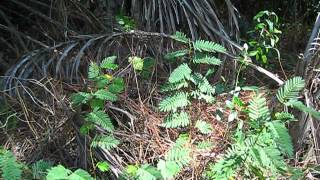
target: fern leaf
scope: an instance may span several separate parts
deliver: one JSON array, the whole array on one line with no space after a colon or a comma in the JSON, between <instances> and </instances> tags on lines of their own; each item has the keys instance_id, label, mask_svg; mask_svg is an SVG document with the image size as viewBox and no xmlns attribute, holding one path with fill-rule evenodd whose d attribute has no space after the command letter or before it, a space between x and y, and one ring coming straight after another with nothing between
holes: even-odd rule
<instances>
[{"instance_id":1,"label":"fern leaf","mask_svg":"<svg viewBox=\"0 0 320 180\"><path fill-rule=\"evenodd\" d=\"M180 81L176 83L168 83L164 84L161 88L161 92L166 92L178 90L182 88L185 88L189 86L188 82L184 80Z\"/></svg>"},{"instance_id":2,"label":"fern leaf","mask_svg":"<svg viewBox=\"0 0 320 180\"><path fill-rule=\"evenodd\" d=\"M249 110L249 116L251 120L256 121L266 121L270 119L270 114L266 103L266 99L260 96L255 97L250 103L248 108Z\"/></svg>"},{"instance_id":3,"label":"fern leaf","mask_svg":"<svg viewBox=\"0 0 320 180\"><path fill-rule=\"evenodd\" d=\"M163 57L168 60L173 60L177 58L183 57L189 53L189 50L185 49L186 50L180 50L168 53Z\"/></svg>"},{"instance_id":4,"label":"fern leaf","mask_svg":"<svg viewBox=\"0 0 320 180\"><path fill-rule=\"evenodd\" d=\"M168 161L160 160L157 165L157 167L161 172L162 177L165 179L173 179L175 175L177 175L180 171L181 169L178 164L173 161Z\"/></svg>"},{"instance_id":5,"label":"fern leaf","mask_svg":"<svg viewBox=\"0 0 320 180\"><path fill-rule=\"evenodd\" d=\"M284 125L284 124L279 121L273 121L267 124L267 126L268 126L271 133L272 133L273 137L277 144L279 146L283 153L290 157L294 156L293 155L293 148L291 138L288 132L288 130Z\"/></svg>"},{"instance_id":6,"label":"fern leaf","mask_svg":"<svg viewBox=\"0 0 320 180\"><path fill-rule=\"evenodd\" d=\"M92 122L100 126L106 130L110 132L113 132L114 128L113 124L112 124L111 120L107 114L104 111L100 110L94 110L87 115L85 119L90 122Z\"/></svg>"},{"instance_id":7,"label":"fern leaf","mask_svg":"<svg viewBox=\"0 0 320 180\"><path fill-rule=\"evenodd\" d=\"M46 176L48 169L52 168L53 164L53 163L49 161L40 160L36 162L31 166L33 178L36 179L44 179L45 175Z\"/></svg>"},{"instance_id":8,"label":"fern leaf","mask_svg":"<svg viewBox=\"0 0 320 180\"><path fill-rule=\"evenodd\" d=\"M294 115L290 113L286 112L277 112L275 115L275 120L287 121L291 121L295 119Z\"/></svg>"},{"instance_id":9,"label":"fern leaf","mask_svg":"<svg viewBox=\"0 0 320 180\"><path fill-rule=\"evenodd\" d=\"M108 91L113 92L111 93L117 94L123 91L125 87L125 84L123 78L115 78L111 81L113 82L108 86Z\"/></svg>"},{"instance_id":10,"label":"fern leaf","mask_svg":"<svg viewBox=\"0 0 320 180\"><path fill-rule=\"evenodd\" d=\"M300 92L304 87L305 82L304 81L301 77L295 77L291 79L290 79L287 81L286 81L285 85L281 87L278 91L276 96L281 103L285 103L291 99L297 99L298 96Z\"/></svg>"},{"instance_id":11,"label":"fern leaf","mask_svg":"<svg viewBox=\"0 0 320 180\"><path fill-rule=\"evenodd\" d=\"M206 56L196 55L193 59L193 63L200 64L218 65L222 64L221 63L221 60L213 56L209 56L205 55Z\"/></svg>"},{"instance_id":12,"label":"fern leaf","mask_svg":"<svg viewBox=\"0 0 320 180\"><path fill-rule=\"evenodd\" d=\"M71 174L68 178L68 180L94 180L94 178L86 171L81 169L77 169L76 171Z\"/></svg>"},{"instance_id":13,"label":"fern leaf","mask_svg":"<svg viewBox=\"0 0 320 180\"><path fill-rule=\"evenodd\" d=\"M186 44L190 42L190 39L188 38L187 37L183 32L176 31L178 32L174 33L176 34L171 37L177 41L184 43L186 43Z\"/></svg>"},{"instance_id":14,"label":"fern leaf","mask_svg":"<svg viewBox=\"0 0 320 180\"><path fill-rule=\"evenodd\" d=\"M206 140L199 142L197 145L197 149L200 150L210 150L213 146L214 145L211 141L207 140Z\"/></svg>"},{"instance_id":15,"label":"fern leaf","mask_svg":"<svg viewBox=\"0 0 320 180\"><path fill-rule=\"evenodd\" d=\"M200 120L199 119L196 123L195 127L203 134L207 134L211 133L213 129L212 125L204 121Z\"/></svg>"},{"instance_id":16,"label":"fern leaf","mask_svg":"<svg viewBox=\"0 0 320 180\"><path fill-rule=\"evenodd\" d=\"M196 91L192 91L191 94L193 97L193 98L201 100L203 99L204 100L208 103L210 104L214 103L215 99L213 96L209 94L210 95L202 93L200 90L194 90Z\"/></svg>"},{"instance_id":17,"label":"fern leaf","mask_svg":"<svg viewBox=\"0 0 320 180\"><path fill-rule=\"evenodd\" d=\"M194 45L194 49L201 52L203 51L210 52L218 52L225 53L226 51L226 49L222 46L219 44L209 41L202 40L198 40L196 41L195 41Z\"/></svg>"},{"instance_id":18,"label":"fern leaf","mask_svg":"<svg viewBox=\"0 0 320 180\"><path fill-rule=\"evenodd\" d=\"M63 166L61 165L57 165L59 166L54 167L49 170L47 175L46 178L48 180L57 180L68 179L69 174L73 173L72 172L71 170L67 169Z\"/></svg>"},{"instance_id":19,"label":"fern leaf","mask_svg":"<svg viewBox=\"0 0 320 180\"><path fill-rule=\"evenodd\" d=\"M186 137L182 136L180 136L177 140L175 144L173 146L167 153L165 156L165 160L168 161L175 162L180 168L181 169L191 161L190 152L191 154L191 150L188 146L187 148L187 142Z\"/></svg>"},{"instance_id":20,"label":"fern leaf","mask_svg":"<svg viewBox=\"0 0 320 180\"><path fill-rule=\"evenodd\" d=\"M181 108L186 106L190 103L188 99L188 94L183 92L179 92L172 96L170 96L166 98L160 102L159 107L160 111L166 112L171 111L176 112L178 108Z\"/></svg>"},{"instance_id":21,"label":"fern leaf","mask_svg":"<svg viewBox=\"0 0 320 180\"><path fill-rule=\"evenodd\" d=\"M199 90L203 93L207 93L205 94L211 95L215 93L215 89L209 82L206 77L203 77L200 73L196 73L192 75L190 80L196 85L197 85L198 89Z\"/></svg>"},{"instance_id":22,"label":"fern leaf","mask_svg":"<svg viewBox=\"0 0 320 180\"><path fill-rule=\"evenodd\" d=\"M71 99L72 103L74 106L78 106L82 104L86 104L92 97L93 96L89 93L81 92L77 92L79 93L74 93L71 95Z\"/></svg>"},{"instance_id":23,"label":"fern leaf","mask_svg":"<svg viewBox=\"0 0 320 180\"><path fill-rule=\"evenodd\" d=\"M101 90L96 91L94 94L95 97L102 100L105 100L113 102L117 101L118 99L117 95L116 95L109 91L104 89L99 89Z\"/></svg>"},{"instance_id":24,"label":"fern leaf","mask_svg":"<svg viewBox=\"0 0 320 180\"><path fill-rule=\"evenodd\" d=\"M15 157L12 152L5 150L0 150L2 151L0 155L0 167L2 172L2 176L4 180L19 180L21 179L22 169L21 169L22 167L17 161Z\"/></svg>"},{"instance_id":25,"label":"fern leaf","mask_svg":"<svg viewBox=\"0 0 320 180\"><path fill-rule=\"evenodd\" d=\"M89 79L93 79L98 77L99 75L100 77L100 68L96 63L92 62L91 62L89 66L88 77Z\"/></svg>"},{"instance_id":26,"label":"fern leaf","mask_svg":"<svg viewBox=\"0 0 320 180\"><path fill-rule=\"evenodd\" d=\"M260 162L260 169L265 172L265 176L266 176L270 173L275 174L278 170L278 168L285 168L286 165L285 164L280 152L277 148L270 146L268 147L256 146L253 148L249 148L251 149L255 149L255 162Z\"/></svg>"},{"instance_id":27,"label":"fern leaf","mask_svg":"<svg viewBox=\"0 0 320 180\"><path fill-rule=\"evenodd\" d=\"M118 68L118 65L116 64L115 63L116 58L117 60L117 56L111 56L106 58L101 62L100 67L103 69L114 70Z\"/></svg>"},{"instance_id":28,"label":"fern leaf","mask_svg":"<svg viewBox=\"0 0 320 180\"><path fill-rule=\"evenodd\" d=\"M190 76L192 71L187 64L183 63L185 64L182 64L175 69L170 75L169 80L170 83L176 83L182 80L186 79L190 79Z\"/></svg>"},{"instance_id":29,"label":"fern leaf","mask_svg":"<svg viewBox=\"0 0 320 180\"><path fill-rule=\"evenodd\" d=\"M156 180L160 178L161 178L161 173L154 167L148 164L145 164L137 170L137 174L138 180Z\"/></svg>"},{"instance_id":30,"label":"fern leaf","mask_svg":"<svg viewBox=\"0 0 320 180\"><path fill-rule=\"evenodd\" d=\"M189 125L190 121L189 114L183 111L179 113L174 113L167 116L165 121L162 125L163 127L170 128L185 127Z\"/></svg>"},{"instance_id":31,"label":"fern leaf","mask_svg":"<svg viewBox=\"0 0 320 180\"><path fill-rule=\"evenodd\" d=\"M120 141L116 139L112 136L101 135L97 135L93 140L91 144L92 147L98 147L103 148L109 150L113 148L114 148L120 144Z\"/></svg>"},{"instance_id":32,"label":"fern leaf","mask_svg":"<svg viewBox=\"0 0 320 180\"><path fill-rule=\"evenodd\" d=\"M312 108L308 107L305 105L300 101L293 99L289 100L286 104L285 102L285 105L293 107L301 111L308 113L317 119L320 119L320 112L317 111Z\"/></svg>"}]
</instances>

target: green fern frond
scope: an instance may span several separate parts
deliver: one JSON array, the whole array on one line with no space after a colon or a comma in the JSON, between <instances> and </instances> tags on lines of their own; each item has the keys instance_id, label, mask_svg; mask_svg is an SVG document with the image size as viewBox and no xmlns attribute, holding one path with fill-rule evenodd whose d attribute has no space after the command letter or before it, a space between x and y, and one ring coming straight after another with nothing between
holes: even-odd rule
<instances>
[{"instance_id":1,"label":"green fern frond","mask_svg":"<svg viewBox=\"0 0 320 180\"><path fill-rule=\"evenodd\" d=\"M225 53L226 51L225 47L221 46L221 45L210 41L200 40L196 40L194 43L194 49L201 52L203 51L210 52L218 52Z\"/></svg>"},{"instance_id":2,"label":"green fern frond","mask_svg":"<svg viewBox=\"0 0 320 180\"><path fill-rule=\"evenodd\" d=\"M211 95L215 93L215 89L209 82L206 77L203 77L200 73L196 73L192 75L190 80L196 85L197 85L198 89L199 90L203 93L207 93L205 94Z\"/></svg>"},{"instance_id":3,"label":"green fern frond","mask_svg":"<svg viewBox=\"0 0 320 180\"><path fill-rule=\"evenodd\" d=\"M81 169L78 169L74 172L73 172L70 170L61 165L59 165L57 166L52 168L48 170L48 173L46 177L46 180L93 180L93 179L89 173Z\"/></svg>"},{"instance_id":4,"label":"green fern frond","mask_svg":"<svg viewBox=\"0 0 320 180\"><path fill-rule=\"evenodd\" d=\"M308 107L302 103L302 102L295 99L292 99L285 103L286 107L287 106L293 107L303 112L309 113L309 114L318 119L320 119L320 112L319 112L312 108Z\"/></svg>"},{"instance_id":5,"label":"green fern frond","mask_svg":"<svg viewBox=\"0 0 320 180\"><path fill-rule=\"evenodd\" d=\"M48 173L46 177L47 180L55 180L68 179L69 174L73 173L72 172L71 170L67 169L63 166L61 165L57 165L59 166L52 167L52 168L48 170Z\"/></svg>"},{"instance_id":6,"label":"green fern frond","mask_svg":"<svg viewBox=\"0 0 320 180\"><path fill-rule=\"evenodd\" d=\"M294 115L290 113L286 112L277 112L275 115L274 119L276 120L287 121L291 121L295 119Z\"/></svg>"},{"instance_id":7,"label":"green fern frond","mask_svg":"<svg viewBox=\"0 0 320 180\"><path fill-rule=\"evenodd\" d=\"M95 97L102 100L105 100L113 102L117 101L118 99L117 95L116 95L109 91L104 89L99 89L101 90L97 90L94 94Z\"/></svg>"},{"instance_id":8,"label":"green fern frond","mask_svg":"<svg viewBox=\"0 0 320 180\"><path fill-rule=\"evenodd\" d=\"M191 73L192 71L187 64L183 63L185 64L182 64L175 69L170 75L169 80L170 83L176 83L182 80L186 79L190 79Z\"/></svg>"},{"instance_id":9,"label":"green fern frond","mask_svg":"<svg viewBox=\"0 0 320 180\"><path fill-rule=\"evenodd\" d=\"M196 55L193 59L193 63L198 64L204 64L215 65L219 65L221 64L221 60L213 56L209 56L207 55L203 56L199 55Z\"/></svg>"},{"instance_id":10,"label":"green fern frond","mask_svg":"<svg viewBox=\"0 0 320 180\"><path fill-rule=\"evenodd\" d=\"M154 167L148 164L145 164L141 166L137 171L137 175L136 175L138 179L139 180L156 180L161 178L161 173Z\"/></svg>"},{"instance_id":11,"label":"green fern frond","mask_svg":"<svg viewBox=\"0 0 320 180\"><path fill-rule=\"evenodd\" d=\"M176 83L167 83L162 86L160 90L162 92L168 92L178 90L182 88L185 88L189 86L188 82L184 80L180 81Z\"/></svg>"},{"instance_id":12,"label":"green fern frond","mask_svg":"<svg viewBox=\"0 0 320 180\"><path fill-rule=\"evenodd\" d=\"M114 127L111 121L111 120L107 114L102 110L96 110L96 109L94 110L88 114L87 115L85 119L90 122L92 122L100 126L106 130L110 132L112 132L114 131Z\"/></svg>"},{"instance_id":13,"label":"green fern frond","mask_svg":"<svg viewBox=\"0 0 320 180\"><path fill-rule=\"evenodd\" d=\"M266 99L260 96L255 97L250 103L248 107L249 111L249 116L251 120L256 121L256 120L261 121L266 121L270 119L270 115L269 110L266 103Z\"/></svg>"},{"instance_id":14,"label":"green fern frond","mask_svg":"<svg viewBox=\"0 0 320 180\"><path fill-rule=\"evenodd\" d=\"M77 169L76 171L71 174L68 178L70 179L68 180L94 180L94 178L86 171L82 169Z\"/></svg>"},{"instance_id":15,"label":"green fern frond","mask_svg":"<svg viewBox=\"0 0 320 180\"><path fill-rule=\"evenodd\" d=\"M193 98L201 100L206 100L204 101L210 104L214 103L215 101L215 100L214 96L202 93L200 90L194 90L196 91L192 91L191 94Z\"/></svg>"},{"instance_id":16,"label":"green fern frond","mask_svg":"<svg viewBox=\"0 0 320 180\"><path fill-rule=\"evenodd\" d=\"M114 70L118 68L118 65L116 64L115 63L116 58L117 60L117 56L111 56L106 58L101 62L100 67L103 69Z\"/></svg>"},{"instance_id":17,"label":"green fern frond","mask_svg":"<svg viewBox=\"0 0 320 180\"><path fill-rule=\"evenodd\" d=\"M187 37L183 32L176 31L178 32L174 33L176 34L171 37L177 41L184 43L186 43L186 44L190 42L190 39L188 38Z\"/></svg>"},{"instance_id":18,"label":"green fern frond","mask_svg":"<svg viewBox=\"0 0 320 180\"><path fill-rule=\"evenodd\" d=\"M48 169L52 168L53 164L53 163L49 161L40 160L36 162L31 166L33 178L36 179L42 179L46 176L47 172Z\"/></svg>"},{"instance_id":19,"label":"green fern frond","mask_svg":"<svg viewBox=\"0 0 320 180\"><path fill-rule=\"evenodd\" d=\"M200 150L210 150L213 146L214 145L211 141L207 140L206 140L199 142L197 145L197 149Z\"/></svg>"},{"instance_id":20,"label":"green fern frond","mask_svg":"<svg viewBox=\"0 0 320 180\"><path fill-rule=\"evenodd\" d=\"M166 112L171 111L176 112L178 108L181 108L186 106L190 103L188 99L188 94L183 92L179 92L172 96L170 96L166 98L159 103L159 107L160 111Z\"/></svg>"},{"instance_id":21,"label":"green fern frond","mask_svg":"<svg viewBox=\"0 0 320 180\"><path fill-rule=\"evenodd\" d=\"M190 121L189 114L183 111L179 113L174 113L167 116L164 123L162 125L163 127L170 128L185 127L189 125Z\"/></svg>"},{"instance_id":22,"label":"green fern frond","mask_svg":"<svg viewBox=\"0 0 320 180\"><path fill-rule=\"evenodd\" d=\"M280 147L281 151L282 152L288 156L291 157L293 156L293 148L291 138L287 129L282 122L278 121L273 121L269 123L267 123L268 128L273 136L274 139L279 147Z\"/></svg>"},{"instance_id":23,"label":"green fern frond","mask_svg":"<svg viewBox=\"0 0 320 180\"><path fill-rule=\"evenodd\" d=\"M111 93L117 94L123 91L125 87L125 84L123 78L115 78L111 81L113 82L108 86L108 91L113 92Z\"/></svg>"},{"instance_id":24,"label":"green fern frond","mask_svg":"<svg viewBox=\"0 0 320 180\"><path fill-rule=\"evenodd\" d=\"M185 49L186 50L180 50L168 53L163 57L168 60L173 60L177 58L183 57L189 53L189 50Z\"/></svg>"},{"instance_id":25,"label":"green fern frond","mask_svg":"<svg viewBox=\"0 0 320 180\"><path fill-rule=\"evenodd\" d=\"M207 134L211 133L213 129L212 125L204 121L200 120L199 119L196 123L195 127L203 134Z\"/></svg>"},{"instance_id":26,"label":"green fern frond","mask_svg":"<svg viewBox=\"0 0 320 180\"><path fill-rule=\"evenodd\" d=\"M250 148L250 152L251 150L252 149L252 152L253 156L250 156L255 158L254 161L259 163L257 167L261 169L262 173L263 171L265 175L263 176L267 177L270 172L272 176L273 175L277 174L278 171L279 173L279 168L281 168L285 169L286 166L279 150L275 147L270 146L266 147L259 146L255 146L254 148Z\"/></svg>"},{"instance_id":27,"label":"green fern frond","mask_svg":"<svg viewBox=\"0 0 320 180\"><path fill-rule=\"evenodd\" d=\"M89 66L88 77L89 79L93 79L98 77L99 75L100 77L100 68L96 63L92 62L91 62Z\"/></svg>"},{"instance_id":28,"label":"green fern frond","mask_svg":"<svg viewBox=\"0 0 320 180\"><path fill-rule=\"evenodd\" d=\"M114 148L120 144L120 141L116 139L112 136L100 135L98 135L92 140L91 147L98 147L103 148L109 150L113 148Z\"/></svg>"},{"instance_id":29,"label":"green fern frond","mask_svg":"<svg viewBox=\"0 0 320 180\"><path fill-rule=\"evenodd\" d=\"M183 145L178 143L179 144L174 145L167 153L165 156L165 160L167 161L171 161L176 163L181 169L188 164L191 160L190 153L191 153L191 149L184 144Z\"/></svg>"},{"instance_id":30,"label":"green fern frond","mask_svg":"<svg viewBox=\"0 0 320 180\"><path fill-rule=\"evenodd\" d=\"M86 104L92 97L93 96L89 93L81 92L77 92L79 93L74 93L71 95L71 99L72 103L74 106L78 106L82 104Z\"/></svg>"},{"instance_id":31,"label":"green fern frond","mask_svg":"<svg viewBox=\"0 0 320 180\"><path fill-rule=\"evenodd\" d=\"M5 180L19 180L21 179L22 171L22 165L17 162L16 158L13 154L12 152L5 150L1 150L0 155L0 168L2 172L2 178Z\"/></svg>"},{"instance_id":32,"label":"green fern frond","mask_svg":"<svg viewBox=\"0 0 320 180\"><path fill-rule=\"evenodd\" d=\"M164 179L173 179L175 175L179 173L181 170L181 169L177 163L173 161L165 161L161 159L161 161L160 159L157 165L157 168L160 170L161 174Z\"/></svg>"},{"instance_id":33,"label":"green fern frond","mask_svg":"<svg viewBox=\"0 0 320 180\"><path fill-rule=\"evenodd\" d=\"M293 78L286 81L285 85L281 87L278 91L276 96L281 103L285 103L291 99L297 99L300 92L304 87L305 83L303 79L300 77L293 77Z\"/></svg>"}]
</instances>

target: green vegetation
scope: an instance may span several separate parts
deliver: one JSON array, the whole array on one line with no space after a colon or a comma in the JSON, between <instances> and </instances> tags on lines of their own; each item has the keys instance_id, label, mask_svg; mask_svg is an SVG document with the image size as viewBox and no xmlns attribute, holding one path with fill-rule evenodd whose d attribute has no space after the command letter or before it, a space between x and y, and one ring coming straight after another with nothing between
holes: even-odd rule
<instances>
[{"instance_id":1,"label":"green vegetation","mask_svg":"<svg viewBox=\"0 0 320 180\"><path fill-rule=\"evenodd\" d=\"M253 1L163 0L149 0L132 1L122 0L94 1L90 0L50 1L37 0L25 1L12 0L1 3L0 8L0 92L0 180L98 180L102 179L145 180L206 179L210 180L261 179L316 179L320 177L319 129L320 111L320 60L320 3L316 0Z\"/></svg>"}]
</instances>

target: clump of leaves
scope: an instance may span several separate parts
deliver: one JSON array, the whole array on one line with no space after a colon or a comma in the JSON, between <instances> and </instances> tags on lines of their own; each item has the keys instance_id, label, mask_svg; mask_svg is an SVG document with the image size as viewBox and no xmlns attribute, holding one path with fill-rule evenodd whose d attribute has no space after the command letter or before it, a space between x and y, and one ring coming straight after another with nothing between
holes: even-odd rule
<instances>
[{"instance_id":1,"label":"clump of leaves","mask_svg":"<svg viewBox=\"0 0 320 180\"><path fill-rule=\"evenodd\" d=\"M278 112L272 117L267 106L265 97L258 95L249 103L248 112L249 118L247 122L248 127L244 129L244 122L240 121L239 123L233 139L233 143L221 160L216 163L211 165L208 172L206 174L207 177L213 179L226 179L242 177L246 179L256 179L254 178L264 179L268 178L275 179L283 177L281 176L296 175L294 176L301 174L300 171L291 167L285 162L284 157L293 157L293 148L290 136L286 127L286 122L295 119L293 115L287 112ZM278 100L285 106L292 106L298 109L309 112L311 115L318 116L319 112L307 107L301 102L297 100L300 92L304 86L304 81L299 77L295 77L286 81L285 85L278 90L277 95Z\"/></svg>"},{"instance_id":2,"label":"clump of leaves","mask_svg":"<svg viewBox=\"0 0 320 180\"><path fill-rule=\"evenodd\" d=\"M255 25L254 29L248 32L251 37L253 38L248 41L249 47L248 55L254 57L260 63L264 65L268 64L268 58L271 54L271 50L276 50L277 43L279 42L279 36L282 32L279 29L280 25L278 16L273 12L265 11L261 11L254 17Z\"/></svg>"},{"instance_id":3,"label":"clump of leaves","mask_svg":"<svg viewBox=\"0 0 320 180\"><path fill-rule=\"evenodd\" d=\"M92 81L92 86L90 92L79 92L72 95L71 98L74 106L79 106L84 104L89 105L91 111L85 114L85 119L86 121L83 125L80 130L82 134L87 134L97 126L106 130L107 132L112 133L114 130L114 126L110 117L105 111L105 102L114 102L118 100L118 95L123 91L124 87L124 82L122 78L117 77L113 77L110 73L112 70L116 70L119 65L115 64L116 56L106 57L100 64L95 63L91 63L89 67L88 75L88 79ZM100 134L102 135L96 135L91 144L92 147L98 147L102 148L109 149L116 147L120 142L111 135Z\"/></svg>"}]
</instances>

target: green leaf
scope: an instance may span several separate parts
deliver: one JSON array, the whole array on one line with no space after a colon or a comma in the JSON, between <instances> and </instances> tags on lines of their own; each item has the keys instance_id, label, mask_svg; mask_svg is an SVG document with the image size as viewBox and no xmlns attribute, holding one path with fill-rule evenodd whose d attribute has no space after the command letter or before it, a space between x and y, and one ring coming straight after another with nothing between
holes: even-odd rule
<instances>
[{"instance_id":1,"label":"green leaf","mask_svg":"<svg viewBox=\"0 0 320 180\"><path fill-rule=\"evenodd\" d=\"M317 119L320 119L320 112L319 112L312 108L310 108L305 105L300 101L293 99L292 99L288 101L285 105L293 107L303 112L309 113L311 115Z\"/></svg>"},{"instance_id":2,"label":"green leaf","mask_svg":"<svg viewBox=\"0 0 320 180\"><path fill-rule=\"evenodd\" d=\"M210 41L200 40L196 40L194 43L194 49L201 52L203 51L210 52L217 52L226 53L226 49L222 46L221 45Z\"/></svg>"},{"instance_id":3,"label":"green leaf","mask_svg":"<svg viewBox=\"0 0 320 180\"><path fill-rule=\"evenodd\" d=\"M256 121L266 121L270 120L270 113L266 103L266 99L262 97L259 95L251 101L248 107L249 111L249 116L251 120Z\"/></svg>"},{"instance_id":4,"label":"green leaf","mask_svg":"<svg viewBox=\"0 0 320 180\"><path fill-rule=\"evenodd\" d=\"M49 170L47 175L46 178L48 180L61 180L68 179L69 174L73 173L72 172L71 170L67 169L63 166L61 165L57 165L59 166L54 167Z\"/></svg>"},{"instance_id":5,"label":"green leaf","mask_svg":"<svg viewBox=\"0 0 320 180\"><path fill-rule=\"evenodd\" d=\"M186 79L190 79L190 76L192 71L187 64L183 63L185 64L182 64L175 69L170 75L169 80L170 83L176 83L182 80Z\"/></svg>"},{"instance_id":6,"label":"green leaf","mask_svg":"<svg viewBox=\"0 0 320 180\"><path fill-rule=\"evenodd\" d=\"M96 109L94 110L88 114L87 115L85 119L86 120L90 122L92 122L100 126L106 130L110 132L113 132L114 128L113 124L112 124L111 120L107 114L102 110L98 110Z\"/></svg>"},{"instance_id":7,"label":"green leaf","mask_svg":"<svg viewBox=\"0 0 320 180\"><path fill-rule=\"evenodd\" d=\"M148 164L145 164L137 170L137 176L139 180L155 180L159 178L161 178L161 173L154 167Z\"/></svg>"},{"instance_id":8,"label":"green leaf","mask_svg":"<svg viewBox=\"0 0 320 180\"><path fill-rule=\"evenodd\" d=\"M49 161L40 160L36 162L31 166L33 178L36 179L45 179L45 177L47 174L48 169L52 168L53 164L53 163Z\"/></svg>"},{"instance_id":9,"label":"green leaf","mask_svg":"<svg viewBox=\"0 0 320 180\"><path fill-rule=\"evenodd\" d=\"M96 91L94 94L95 97L102 100L105 100L113 102L117 101L118 99L117 95L116 95L109 91L104 89L99 89L101 90Z\"/></svg>"},{"instance_id":10,"label":"green leaf","mask_svg":"<svg viewBox=\"0 0 320 180\"><path fill-rule=\"evenodd\" d=\"M157 168L161 171L161 175L162 175L164 179L173 179L175 175L177 175L180 171L181 170L178 164L173 161L168 161L160 160L157 165Z\"/></svg>"},{"instance_id":11,"label":"green leaf","mask_svg":"<svg viewBox=\"0 0 320 180\"><path fill-rule=\"evenodd\" d=\"M86 171L81 169L77 169L76 171L71 174L68 178L68 180L93 180L93 179L90 174Z\"/></svg>"},{"instance_id":12,"label":"green leaf","mask_svg":"<svg viewBox=\"0 0 320 180\"><path fill-rule=\"evenodd\" d=\"M275 115L275 120L287 121L291 121L295 119L294 115L290 113L286 112L277 112Z\"/></svg>"},{"instance_id":13,"label":"green leaf","mask_svg":"<svg viewBox=\"0 0 320 180\"><path fill-rule=\"evenodd\" d=\"M72 103L74 106L78 106L82 104L86 104L92 97L93 96L89 93L81 92L77 92L79 93L74 93L71 95L71 99Z\"/></svg>"},{"instance_id":14,"label":"green leaf","mask_svg":"<svg viewBox=\"0 0 320 180\"><path fill-rule=\"evenodd\" d=\"M189 125L190 123L190 119L189 114L183 111L179 113L174 113L167 116L164 123L162 125L163 127L170 128L185 127Z\"/></svg>"},{"instance_id":15,"label":"green leaf","mask_svg":"<svg viewBox=\"0 0 320 180\"><path fill-rule=\"evenodd\" d=\"M96 166L97 168L98 166L98 168L101 172L105 172L109 171L110 167L110 164L107 162L105 161L101 161L97 163Z\"/></svg>"},{"instance_id":16,"label":"green leaf","mask_svg":"<svg viewBox=\"0 0 320 180\"><path fill-rule=\"evenodd\" d=\"M196 123L195 127L203 134L207 134L211 133L213 129L212 125L204 121L200 120L199 119Z\"/></svg>"},{"instance_id":17,"label":"green leaf","mask_svg":"<svg viewBox=\"0 0 320 180\"><path fill-rule=\"evenodd\" d=\"M166 98L159 103L159 107L160 111L166 112L171 111L176 112L178 108L181 108L186 106L190 103L188 99L188 95L187 93L179 92L172 96L170 96Z\"/></svg>"},{"instance_id":18,"label":"green leaf","mask_svg":"<svg viewBox=\"0 0 320 180\"><path fill-rule=\"evenodd\" d=\"M0 168L2 173L1 175L4 180L20 180L22 177L22 165L17 162L16 158L12 152L5 150L1 149L0 154Z\"/></svg>"},{"instance_id":19,"label":"green leaf","mask_svg":"<svg viewBox=\"0 0 320 180\"><path fill-rule=\"evenodd\" d=\"M129 173L129 175L134 177L134 175L135 177L139 168L137 165L129 165L125 168L127 169L125 170L128 175Z\"/></svg>"},{"instance_id":20,"label":"green leaf","mask_svg":"<svg viewBox=\"0 0 320 180\"><path fill-rule=\"evenodd\" d=\"M208 140L206 140L199 142L197 145L197 149L200 150L210 150L213 146L214 144Z\"/></svg>"},{"instance_id":21,"label":"green leaf","mask_svg":"<svg viewBox=\"0 0 320 180\"><path fill-rule=\"evenodd\" d=\"M293 147L290 135L289 134L288 130L281 121L273 121L269 123L267 123L267 125L269 128L278 146L279 146L283 153L290 157L294 156L293 155Z\"/></svg>"},{"instance_id":22,"label":"green leaf","mask_svg":"<svg viewBox=\"0 0 320 180\"><path fill-rule=\"evenodd\" d=\"M297 99L301 90L303 89L305 84L304 80L300 77L294 77L291 79L287 80L285 84L278 90L277 95L276 95L279 101L284 104L290 100L291 99Z\"/></svg>"},{"instance_id":23,"label":"green leaf","mask_svg":"<svg viewBox=\"0 0 320 180\"><path fill-rule=\"evenodd\" d=\"M99 75L100 77L100 68L96 63L92 62L91 62L89 66L88 77L89 79L93 79L98 77Z\"/></svg>"},{"instance_id":24,"label":"green leaf","mask_svg":"<svg viewBox=\"0 0 320 180\"><path fill-rule=\"evenodd\" d=\"M91 100L90 103L90 107L93 109L98 109L103 110L105 107L105 101L101 99L97 99L95 98Z\"/></svg>"},{"instance_id":25,"label":"green leaf","mask_svg":"<svg viewBox=\"0 0 320 180\"><path fill-rule=\"evenodd\" d=\"M183 57L189 53L189 50L185 49L186 50L180 50L173 52L168 53L163 57L168 60L172 60L178 58Z\"/></svg>"},{"instance_id":26,"label":"green leaf","mask_svg":"<svg viewBox=\"0 0 320 180\"><path fill-rule=\"evenodd\" d=\"M105 58L101 63L100 66L102 69L114 70L118 68L118 65L116 64L115 63L116 58L117 60L117 56L113 56Z\"/></svg>"},{"instance_id":27,"label":"green leaf","mask_svg":"<svg viewBox=\"0 0 320 180\"><path fill-rule=\"evenodd\" d=\"M186 43L186 44L190 42L190 39L188 38L187 37L183 32L176 31L178 32L174 33L176 34L171 37L177 41L184 43Z\"/></svg>"},{"instance_id":28,"label":"green leaf","mask_svg":"<svg viewBox=\"0 0 320 180\"><path fill-rule=\"evenodd\" d=\"M193 63L200 64L218 65L222 64L221 63L221 60L213 56L203 55L201 55L197 54L193 59Z\"/></svg>"},{"instance_id":29,"label":"green leaf","mask_svg":"<svg viewBox=\"0 0 320 180\"><path fill-rule=\"evenodd\" d=\"M98 147L103 148L109 150L116 147L120 144L120 141L116 139L112 136L102 135L97 135L92 141L91 146L94 147Z\"/></svg>"},{"instance_id":30,"label":"green leaf","mask_svg":"<svg viewBox=\"0 0 320 180\"><path fill-rule=\"evenodd\" d=\"M132 64L132 65L134 69L135 70L139 70L139 71L143 70L143 66L144 62L142 58L135 56L131 57L129 57L129 63Z\"/></svg>"},{"instance_id":31,"label":"green leaf","mask_svg":"<svg viewBox=\"0 0 320 180\"><path fill-rule=\"evenodd\" d=\"M115 94L119 94L120 93L124 90L125 86L123 78L115 78L111 81L113 82L108 86L108 90L113 93Z\"/></svg>"}]
</instances>

